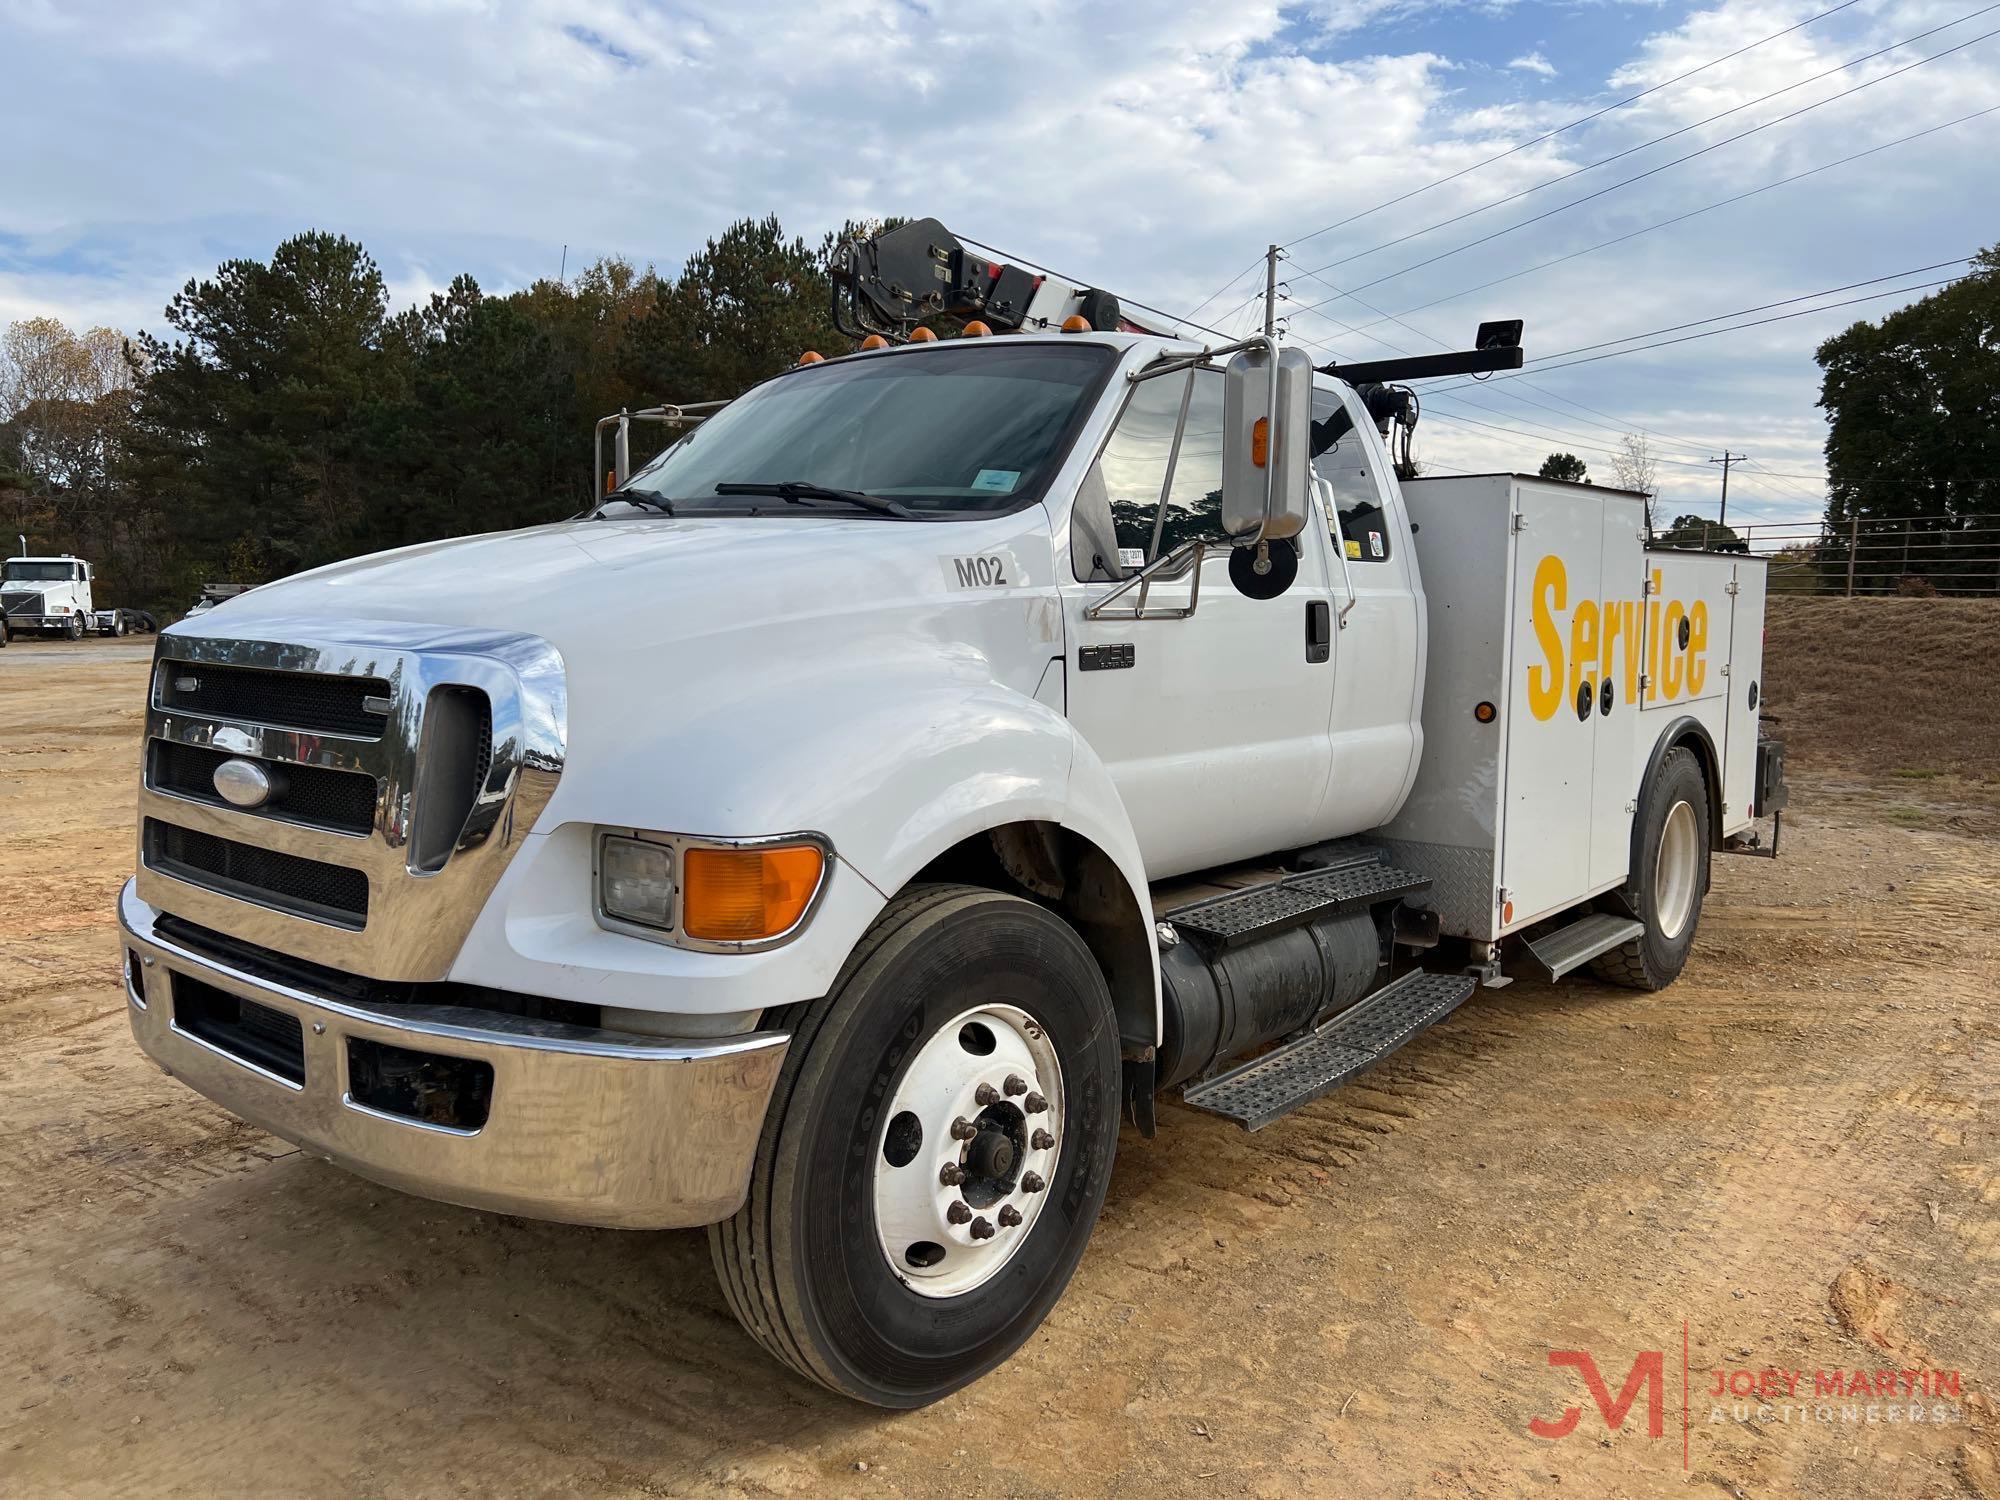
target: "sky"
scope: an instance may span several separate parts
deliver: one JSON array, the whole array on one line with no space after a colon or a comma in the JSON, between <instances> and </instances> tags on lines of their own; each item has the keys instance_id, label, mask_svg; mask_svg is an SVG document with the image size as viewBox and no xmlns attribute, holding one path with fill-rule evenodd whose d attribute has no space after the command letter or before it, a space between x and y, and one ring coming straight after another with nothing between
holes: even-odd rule
<instances>
[{"instance_id":1,"label":"sky","mask_svg":"<svg viewBox=\"0 0 2000 1500\"><path fill-rule=\"evenodd\" d=\"M1749 455L1730 476L1730 520L1781 523L1819 515L1824 434L1813 348L1857 317L1876 318L1964 268L1960 259L2000 238L2000 111L2000 77L2000 6L1988 0L1732 0L1705 6L1619 0L1091 0L970 6L854 0L410 0L298 5L282 0L0 0L0 322L47 313L75 325L163 331L162 307L183 283L310 227L345 233L370 249L403 305L467 272L498 292L614 255L669 271L732 219L771 212L811 242L847 218L924 214L1003 252L1238 335L1258 326L1264 247L1281 243L1285 330L1329 358L1365 359L1467 346L1482 319L1525 319L1523 377L1432 384L1416 442L1419 461L1441 470L1535 469L1550 450L1575 451L1603 481L1622 433L1647 433L1666 512L1715 515L1723 452ZM1629 354L1631 336L1704 334L1751 307L1766 324Z\"/></svg>"}]
</instances>

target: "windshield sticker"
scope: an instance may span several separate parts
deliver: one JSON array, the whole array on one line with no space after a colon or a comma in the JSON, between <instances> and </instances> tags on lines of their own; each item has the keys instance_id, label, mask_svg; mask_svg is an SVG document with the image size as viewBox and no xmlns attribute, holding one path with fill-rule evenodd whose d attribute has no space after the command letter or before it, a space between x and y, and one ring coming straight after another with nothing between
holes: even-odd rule
<instances>
[{"instance_id":1,"label":"windshield sticker","mask_svg":"<svg viewBox=\"0 0 2000 1500\"><path fill-rule=\"evenodd\" d=\"M971 489L1004 494L1014 490L1020 476L1020 471L991 469L981 469L972 480Z\"/></svg>"},{"instance_id":2,"label":"windshield sticker","mask_svg":"<svg viewBox=\"0 0 2000 1500\"><path fill-rule=\"evenodd\" d=\"M955 589L1003 589L1021 586L1024 582L1013 554L1005 550L966 556L949 556L941 559L947 588Z\"/></svg>"}]
</instances>

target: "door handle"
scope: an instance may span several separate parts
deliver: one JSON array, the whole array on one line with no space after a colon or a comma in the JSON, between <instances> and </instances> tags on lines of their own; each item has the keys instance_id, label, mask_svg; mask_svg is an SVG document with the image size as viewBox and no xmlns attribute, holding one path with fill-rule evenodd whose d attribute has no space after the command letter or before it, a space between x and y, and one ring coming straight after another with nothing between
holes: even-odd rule
<instances>
[{"instance_id":1,"label":"door handle","mask_svg":"<svg viewBox=\"0 0 2000 1500\"><path fill-rule=\"evenodd\" d=\"M1325 600L1308 600L1306 616L1306 659L1308 663L1324 663L1330 660L1331 648L1331 614L1329 602Z\"/></svg>"}]
</instances>

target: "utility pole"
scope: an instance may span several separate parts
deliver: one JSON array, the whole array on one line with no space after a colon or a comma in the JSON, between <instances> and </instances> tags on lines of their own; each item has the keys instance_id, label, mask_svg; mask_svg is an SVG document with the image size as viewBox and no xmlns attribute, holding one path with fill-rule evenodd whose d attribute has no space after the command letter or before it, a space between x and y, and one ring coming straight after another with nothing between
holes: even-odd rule
<instances>
[{"instance_id":1,"label":"utility pole","mask_svg":"<svg viewBox=\"0 0 2000 1500\"><path fill-rule=\"evenodd\" d=\"M1274 244L1267 247L1266 270L1265 312L1263 331L1266 336L1274 335L1276 326L1277 267L1282 251L1280 246Z\"/></svg>"},{"instance_id":2,"label":"utility pole","mask_svg":"<svg viewBox=\"0 0 2000 1500\"><path fill-rule=\"evenodd\" d=\"M1732 464L1746 460L1747 455L1734 455L1725 448L1725 453L1719 458L1710 457L1707 461L1713 464L1720 464L1722 469L1721 503L1717 522L1718 528L1726 524L1726 512L1729 472Z\"/></svg>"}]
</instances>

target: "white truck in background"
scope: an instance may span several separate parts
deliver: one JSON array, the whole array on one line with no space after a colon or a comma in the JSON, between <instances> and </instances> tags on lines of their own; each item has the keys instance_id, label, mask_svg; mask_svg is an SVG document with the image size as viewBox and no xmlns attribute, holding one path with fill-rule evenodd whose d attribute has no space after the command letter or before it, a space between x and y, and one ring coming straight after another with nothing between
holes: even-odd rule
<instances>
[{"instance_id":1,"label":"white truck in background","mask_svg":"<svg viewBox=\"0 0 2000 1500\"><path fill-rule=\"evenodd\" d=\"M1206 345L1135 323L1109 294L979 258L928 219L847 248L836 310L874 348L799 364L728 403L647 413L689 430L580 519L365 557L279 582L162 634L149 695L136 876L119 898L132 1029L161 1067L248 1120L375 1181L458 1204L588 1225L708 1227L719 1280L748 1333L797 1372L866 1403L916 1407L979 1377L1026 1341L1069 1282L1105 1196L1122 1117L1153 1137L1159 1096L1260 1129L1374 1064L1487 986L1577 970L1649 990L1678 976L1697 929L1713 851L1756 847L1756 821L1783 808L1782 754L1757 734L1765 571L1759 558L1649 550L1641 496L1508 474L1399 481L1383 436L1415 411L1391 380L1517 366L1518 326L1484 330L1479 350L1399 365L1321 369L1273 337ZM969 318L960 337L926 337L924 318Z\"/></svg>"},{"instance_id":2,"label":"white truck in background","mask_svg":"<svg viewBox=\"0 0 2000 1500\"><path fill-rule=\"evenodd\" d=\"M0 565L0 646L18 634L56 635L79 641L85 634L115 635L154 630L155 622L147 612L123 608L97 609L92 600L92 564L69 554L42 556L27 555L26 540L22 538L22 555L6 558Z\"/></svg>"}]
</instances>

